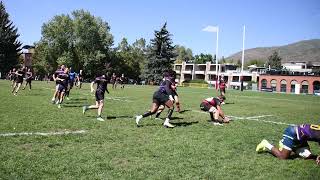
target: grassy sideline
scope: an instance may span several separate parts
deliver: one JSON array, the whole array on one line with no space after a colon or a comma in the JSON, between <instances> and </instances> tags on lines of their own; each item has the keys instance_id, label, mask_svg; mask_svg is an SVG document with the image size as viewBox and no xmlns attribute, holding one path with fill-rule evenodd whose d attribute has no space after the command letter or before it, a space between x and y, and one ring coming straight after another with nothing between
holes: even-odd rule
<instances>
[{"instance_id":1,"label":"grassy sideline","mask_svg":"<svg viewBox=\"0 0 320 180\"><path fill-rule=\"evenodd\" d=\"M188 88L179 88L178 92L181 98L183 113L174 113L172 123L177 127L173 129L166 129L162 127L162 121L149 118L142 119L141 128L136 127L133 117L144 112L150 107L152 94L157 87L151 86L126 86L124 90L110 90L110 95L106 94L106 104L102 115L108 118L106 122L95 121L96 111L89 111L83 116L81 107L86 104L94 104L94 97L89 90L89 84L84 84L83 89L73 89L70 96L72 100L66 101L61 110L50 102L54 87L54 83L39 82L33 81L33 91L21 90L16 98L10 92L10 85L8 81L0 80L0 134L9 133L34 132L52 132L86 130L85 134L78 134L43 136L32 135L28 136L0 137L0 179L320 179L320 168L312 161L306 161L299 158L285 161L280 161L268 153L258 154L254 151L256 146L264 137L276 145L279 141L286 126L262 121L263 120L290 124L311 123L319 124L320 114L320 97L305 95L291 95L271 93L227 91L227 104L223 106L225 114L240 117L249 117L263 115L271 115L260 118L256 121L244 120L236 120L227 125L221 127L213 126L208 123L209 115L198 112L200 101L207 97L217 95L213 89ZM320 154L319 144L310 143L312 153ZM161 116L165 118L166 110Z\"/></svg>"}]
</instances>

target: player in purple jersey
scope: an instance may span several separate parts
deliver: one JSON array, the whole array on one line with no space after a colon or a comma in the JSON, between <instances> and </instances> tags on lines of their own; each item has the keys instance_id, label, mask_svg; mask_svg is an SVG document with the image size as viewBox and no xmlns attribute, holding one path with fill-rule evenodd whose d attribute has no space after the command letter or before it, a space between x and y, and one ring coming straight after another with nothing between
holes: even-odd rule
<instances>
[{"instance_id":1,"label":"player in purple jersey","mask_svg":"<svg viewBox=\"0 0 320 180\"><path fill-rule=\"evenodd\" d=\"M15 72L16 77L14 83L12 91L12 93L16 96L23 82L23 78L25 74L25 68L23 67L19 69Z\"/></svg>"},{"instance_id":2,"label":"player in purple jersey","mask_svg":"<svg viewBox=\"0 0 320 180\"><path fill-rule=\"evenodd\" d=\"M257 152L261 152L268 151L275 156L280 159L288 159L290 156L292 152L300 156L305 159L311 159L316 160L317 165L320 165L320 155L316 156L311 153L310 148L307 141L311 141L318 142L320 146L320 125L310 124L300 124L302 125L290 126L285 129L282 140L279 143L279 148L275 147L266 140L265 139L261 141L261 143L257 145L256 150Z\"/></svg>"},{"instance_id":3,"label":"player in purple jersey","mask_svg":"<svg viewBox=\"0 0 320 180\"><path fill-rule=\"evenodd\" d=\"M60 80L55 79L57 78L59 74L64 72L65 66L63 65L61 65L60 69L57 69L53 75L52 74L53 79L56 83L56 86L55 91L52 98L52 101L53 105L56 101L56 100L59 96L59 92L58 87L59 89Z\"/></svg>"},{"instance_id":4,"label":"player in purple jersey","mask_svg":"<svg viewBox=\"0 0 320 180\"><path fill-rule=\"evenodd\" d=\"M97 120L100 121L104 121L104 120L101 116L102 110L104 106L104 95L106 91L109 95L109 92L107 88L108 80L105 75L103 75L101 76L96 78L91 84L91 92L94 92L94 84L97 84L97 87L95 92L96 104L94 105L87 106L83 106L83 113L84 115L86 111L90 109L98 109L98 113Z\"/></svg>"},{"instance_id":5,"label":"player in purple jersey","mask_svg":"<svg viewBox=\"0 0 320 180\"><path fill-rule=\"evenodd\" d=\"M24 90L29 83L29 90L31 90L31 83L33 74L32 73L30 68L29 67L26 73L26 83L23 89Z\"/></svg>"},{"instance_id":6,"label":"player in purple jersey","mask_svg":"<svg viewBox=\"0 0 320 180\"><path fill-rule=\"evenodd\" d=\"M171 117L174 110L174 97L173 99L174 94L172 90L172 83L170 80L170 73L166 72L164 72L164 80L161 84L159 88L153 95L153 101L151 109L147 112L142 115L136 116L136 123L139 128L139 123L142 118L147 117L151 115L156 113L160 105L165 105L169 110L167 117L165 120L165 122L163 124L164 127L169 128L174 128L174 126L169 122Z\"/></svg>"},{"instance_id":7,"label":"player in purple jersey","mask_svg":"<svg viewBox=\"0 0 320 180\"><path fill-rule=\"evenodd\" d=\"M56 81L60 84L56 85L58 86L58 95L59 93L58 100L58 108L61 108L61 105L64 99L64 95L67 89L69 78L69 73L68 75L69 71L68 68L65 68L64 71L57 76Z\"/></svg>"}]
</instances>

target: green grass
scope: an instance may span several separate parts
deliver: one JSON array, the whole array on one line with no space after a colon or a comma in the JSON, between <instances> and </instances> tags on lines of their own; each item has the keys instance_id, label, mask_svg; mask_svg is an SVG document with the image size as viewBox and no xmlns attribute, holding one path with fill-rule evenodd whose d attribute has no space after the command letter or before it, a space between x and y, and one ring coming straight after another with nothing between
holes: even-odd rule
<instances>
[{"instance_id":1,"label":"green grass","mask_svg":"<svg viewBox=\"0 0 320 180\"><path fill-rule=\"evenodd\" d=\"M258 121L236 120L222 127L212 126L206 121L210 118L208 114L198 113L200 101L207 97L217 95L213 89L187 88L178 88L184 114L174 113L172 122L177 127L173 129L162 128L162 121L146 118L141 121L142 127L136 128L133 116L143 113L150 107L152 94L157 87L149 86L128 86L123 90L110 90L110 95L105 95L116 99L107 99L103 114L109 118L106 122L95 121L96 111L88 111L86 115L82 115L82 105L94 103L94 96L89 93L89 84L85 84L83 89L73 89L70 101L66 101L62 109L50 103L54 87L54 83L37 82L33 81L33 91L21 90L16 98L11 94L9 82L1 80L0 85L0 134L17 132L54 132L68 130L86 130L85 134L47 136L24 136L0 137L0 179L320 179L320 168L312 161L308 161L297 158L292 160L280 161L268 153L258 154L254 151L256 146L264 137L276 145L280 139L286 126ZM315 96L278 94L270 93L227 91L227 104L222 107L227 115L245 117L261 115L274 115L270 117L261 118L261 120L298 124L303 123L319 123L320 113L320 98ZM315 143L310 143L312 153L320 154L319 146ZM164 119L166 113L161 114ZM127 101L118 101L122 99Z\"/></svg>"}]
</instances>

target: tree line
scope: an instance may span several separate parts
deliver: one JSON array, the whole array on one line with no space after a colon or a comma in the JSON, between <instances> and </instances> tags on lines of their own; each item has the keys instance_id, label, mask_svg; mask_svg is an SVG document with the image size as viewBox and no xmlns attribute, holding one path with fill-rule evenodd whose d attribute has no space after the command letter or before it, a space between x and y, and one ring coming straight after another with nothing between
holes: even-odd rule
<instances>
[{"instance_id":1,"label":"tree line","mask_svg":"<svg viewBox=\"0 0 320 180\"><path fill-rule=\"evenodd\" d=\"M175 45L172 40L172 36L167 28L167 23L164 23L160 29L154 31L154 36L149 43L143 38L138 39L130 45L125 37L118 45L114 45L114 38L110 31L110 25L99 17L94 16L89 12L81 9L73 11L69 14L56 15L50 20L42 25L41 32L41 39L34 44L35 48L32 61L32 67L36 74L44 76L53 73L62 63L76 71L83 70L85 78L92 78L97 75L108 73L106 72L120 74L124 73L126 77L136 80L161 81L163 70L172 69L175 62L200 63L210 62L215 63L216 57L209 54L201 54L193 56L192 50L183 46ZM5 73L14 67L18 66L21 53L21 44L18 40L19 35L17 29L9 19L9 16L5 9L4 4L0 1L0 72Z\"/></svg>"}]
</instances>

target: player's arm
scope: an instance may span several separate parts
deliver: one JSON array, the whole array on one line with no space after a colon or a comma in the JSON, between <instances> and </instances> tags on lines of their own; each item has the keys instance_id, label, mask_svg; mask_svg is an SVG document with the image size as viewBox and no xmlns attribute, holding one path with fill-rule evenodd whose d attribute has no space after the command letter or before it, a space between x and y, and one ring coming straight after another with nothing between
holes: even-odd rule
<instances>
[{"instance_id":1,"label":"player's arm","mask_svg":"<svg viewBox=\"0 0 320 180\"><path fill-rule=\"evenodd\" d=\"M223 111L220 105L217 105L217 109L219 112L219 116L224 119L225 119L225 116Z\"/></svg>"},{"instance_id":2,"label":"player's arm","mask_svg":"<svg viewBox=\"0 0 320 180\"><path fill-rule=\"evenodd\" d=\"M171 88L172 83L170 81L166 80L165 79L166 85L165 83L165 88L166 94L170 95L169 96L169 98L173 103L174 101L173 94L174 94Z\"/></svg>"},{"instance_id":3,"label":"player's arm","mask_svg":"<svg viewBox=\"0 0 320 180\"><path fill-rule=\"evenodd\" d=\"M94 92L94 87L93 87L95 83L95 81L93 81L93 83L92 81L90 86L91 88L91 92Z\"/></svg>"},{"instance_id":4,"label":"player's arm","mask_svg":"<svg viewBox=\"0 0 320 180\"><path fill-rule=\"evenodd\" d=\"M109 94L109 93L107 86L105 91Z\"/></svg>"}]
</instances>

